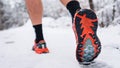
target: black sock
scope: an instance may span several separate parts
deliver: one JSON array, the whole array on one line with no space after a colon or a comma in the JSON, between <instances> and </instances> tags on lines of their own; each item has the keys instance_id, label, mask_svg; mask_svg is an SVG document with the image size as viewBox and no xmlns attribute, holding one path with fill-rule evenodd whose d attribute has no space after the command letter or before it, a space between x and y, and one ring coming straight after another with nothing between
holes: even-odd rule
<instances>
[{"instance_id":1,"label":"black sock","mask_svg":"<svg viewBox=\"0 0 120 68\"><path fill-rule=\"evenodd\" d=\"M66 6L70 13L72 17L73 20L75 14L78 9L81 9L79 2L74 0L75 1L71 1L66 5L68 6Z\"/></svg>"},{"instance_id":2,"label":"black sock","mask_svg":"<svg viewBox=\"0 0 120 68\"><path fill-rule=\"evenodd\" d=\"M42 25L43 24L38 24L40 25L35 25L33 26L35 30L35 33L36 37L35 41L37 44L40 40L44 40L43 36Z\"/></svg>"}]
</instances>

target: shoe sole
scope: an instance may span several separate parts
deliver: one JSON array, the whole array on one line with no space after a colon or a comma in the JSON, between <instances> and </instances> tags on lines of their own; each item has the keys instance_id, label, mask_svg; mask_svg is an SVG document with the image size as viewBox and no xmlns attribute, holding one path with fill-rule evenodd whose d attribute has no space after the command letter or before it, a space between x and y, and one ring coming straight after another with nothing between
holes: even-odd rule
<instances>
[{"instance_id":1,"label":"shoe sole","mask_svg":"<svg viewBox=\"0 0 120 68\"><path fill-rule=\"evenodd\" d=\"M47 48L43 49L35 49L33 45L32 50L33 51L34 51L38 54L44 54L49 53L49 50Z\"/></svg>"},{"instance_id":2,"label":"shoe sole","mask_svg":"<svg viewBox=\"0 0 120 68\"><path fill-rule=\"evenodd\" d=\"M78 64L85 65L90 65L96 62L81 62Z\"/></svg>"},{"instance_id":3,"label":"shoe sole","mask_svg":"<svg viewBox=\"0 0 120 68\"><path fill-rule=\"evenodd\" d=\"M94 60L99 54L101 50L101 44L98 38L96 33L98 24L97 17L95 13L91 10L87 9L83 9L79 11L75 14L73 25L73 29L76 37L77 48L76 49L76 57L79 62L90 62Z\"/></svg>"}]
</instances>

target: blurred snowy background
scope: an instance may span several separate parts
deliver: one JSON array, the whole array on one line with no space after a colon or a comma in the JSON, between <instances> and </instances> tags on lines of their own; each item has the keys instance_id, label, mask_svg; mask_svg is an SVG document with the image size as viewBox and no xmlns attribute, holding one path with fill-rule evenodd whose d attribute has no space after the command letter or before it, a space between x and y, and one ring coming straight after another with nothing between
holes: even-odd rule
<instances>
[{"instance_id":1,"label":"blurred snowy background","mask_svg":"<svg viewBox=\"0 0 120 68\"><path fill-rule=\"evenodd\" d=\"M79 0L82 8L90 8L94 10L97 14L99 21L99 27L97 33L101 41L102 47L102 51L100 55L95 61L96 63L92 65L85 67L80 66L76 60L75 59L75 51L76 47L75 38L73 31L71 27L71 17L69 13L65 7L58 1L60 0L42 0L43 2L44 7L43 22L43 30L45 39L50 50L50 54L40 55L35 54L31 49L32 48L35 36L33 28L26 9L24 0L0 0L0 68L120 68L120 19L120 0ZM20 27L18 28L15 27ZM63 28L60 27L65 27Z\"/></svg>"},{"instance_id":2,"label":"blurred snowy background","mask_svg":"<svg viewBox=\"0 0 120 68\"><path fill-rule=\"evenodd\" d=\"M17 27L24 25L27 21L29 19L28 14L26 9L24 0L0 0L0 30L12 28ZM94 10L96 11L94 12L96 12L99 19L99 23L100 27L108 27L109 25L113 25L120 24L120 0L79 0L82 8L90 8ZM47 22L46 26L54 27L63 26L67 26L71 25L71 20L70 15L66 9L59 1L60 0L43 0L44 10L43 21L45 17L45 19L51 19L51 21ZM68 22L60 21L62 22L57 22L60 20L65 20ZM59 24L64 24L62 25Z\"/></svg>"}]
</instances>

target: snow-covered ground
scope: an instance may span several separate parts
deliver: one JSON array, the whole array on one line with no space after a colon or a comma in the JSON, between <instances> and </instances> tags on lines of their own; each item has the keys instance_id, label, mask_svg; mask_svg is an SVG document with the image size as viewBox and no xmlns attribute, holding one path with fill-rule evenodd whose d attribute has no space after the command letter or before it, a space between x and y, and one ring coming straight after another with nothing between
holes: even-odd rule
<instances>
[{"instance_id":1,"label":"snow-covered ground","mask_svg":"<svg viewBox=\"0 0 120 68\"><path fill-rule=\"evenodd\" d=\"M107 27L109 28L98 28L98 35L101 41L102 45L102 51L98 58L94 61L97 62L89 66L85 66L79 65L75 58L75 50L76 46L74 34L72 30L71 25L67 25L70 27L61 27L55 26L59 28L55 28L49 27L45 25L44 24L43 30L44 28L44 33L45 39L47 43L48 49L49 47L50 52L49 54L45 54L39 55L32 51L31 49L33 45L35 34L34 36L34 31L30 22L29 20L28 23L23 26L18 28L1 31L0 32L0 68L120 68L120 63L119 65L120 59L120 25L112 26ZM47 20L42 21L45 23L49 21L54 21L53 19L49 18L43 18ZM58 21L56 22L61 22L63 21L60 21L65 19L60 18L62 19ZM68 22L70 21L68 20L66 21ZM59 25L61 24L56 24ZM64 25L66 25L65 23Z\"/></svg>"}]
</instances>

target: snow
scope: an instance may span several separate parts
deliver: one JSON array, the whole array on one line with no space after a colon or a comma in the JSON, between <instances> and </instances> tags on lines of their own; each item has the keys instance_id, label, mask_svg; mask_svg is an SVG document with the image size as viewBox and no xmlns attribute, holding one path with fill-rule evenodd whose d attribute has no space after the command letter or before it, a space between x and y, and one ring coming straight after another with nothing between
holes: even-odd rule
<instances>
[{"instance_id":1,"label":"snow","mask_svg":"<svg viewBox=\"0 0 120 68\"><path fill-rule=\"evenodd\" d=\"M31 21L28 21L24 26L17 28L13 29L13 28L8 30L0 31L0 68L118 68L120 67L119 63L120 59L120 29L120 25L112 26L107 27L109 28L98 28L98 30L97 32L102 44L102 51L98 58L94 61L97 62L89 66L85 66L79 65L75 57L75 51L76 47L75 38L71 25L70 25L67 27L60 27L61 23L62 22L69 23L67 22L71 23L69 18L65 17L68 19L66 20L63 19L65 18L59 18L61 19L57 20L50 18L43 18L43 23L44 23L43 27L45 39L47 43L48 49L49 47L50 53L48 54L43 54L41 55L37 54L33 51L31 49L33 45L35 34L34 36L34 31L31 24ZM55 28L49 27L50 24L49 23L53 23L50 25L54 24ZM59 22L59 25L58 23L56 24L53 22ZM48 21L52 21L51 22L47 23ZM65 21L60 21L63 20ZM66 25L65 23L64 25Z\"/></svg>"},{"instance_id":2,"label":"snow","mask_svg":"<svg viewBox=\"0 0 120 68\"><path fill-rule=\"evenodd\" d=\"M1 28L0 28L1 30L6 29L17 27L21 26L25 24L29 17L28 16L27 10L25 6L25 1L23 0L0 0L1 5L2 3L0 10L1 12L0 17L1 15L0 22L1 20L0 24ZM94 4L94 9L97 14L99 20L99 24L101 24L101 23L106 27L110 25L119 24L120 18L120 8L119 10L120 6L120 0L93 0ZM71 16L69 12L66 8L60 1L61 0L42 0L43 4L43 17L51 17L55 19L59 19L59 17L65 16L69 16L69 17ZM80 5L82 9L89 8L90 8L89 5L89 0L78 0L80 3ZM49 27L56 27L58 26L51 26ZM51 24L55 24L53 23L55 22L51 23ZM9 12L8 10L9 8ZM68 25L70 25L69 23Z\"/></svg>"}]
</instances>

